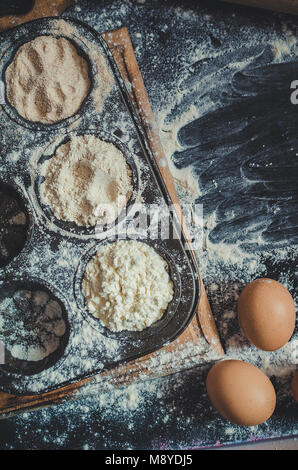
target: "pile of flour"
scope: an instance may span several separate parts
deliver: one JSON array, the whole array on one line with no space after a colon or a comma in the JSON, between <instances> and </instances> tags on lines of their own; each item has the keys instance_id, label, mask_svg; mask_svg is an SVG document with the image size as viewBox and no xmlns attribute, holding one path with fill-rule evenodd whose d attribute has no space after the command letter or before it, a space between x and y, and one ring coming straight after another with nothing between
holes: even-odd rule
<instances>
[{"instance_id":1,"label":"pile of flour","mask_svg":"<svg viewBox=\"0 0 298 470\"><path fill-rule=\"evenodd\" d=\"M140 331L151 325L162 317L169 303L173 297L173 284L169 276L167 263L153 248L144 243L136 241L126 241L122 240L100 248L94 258L88 264L83 281L83 290L87 308L92 315L100 320L110 330L119 332L124 330L135 331Z\"/></svg>"},{"instance_id":2,"label":"pile of flour","mask_svg":"<svg viewBox=\"0 0 298 470\"><path fill-rule=\"evenodd\" d=\"M80 226L88 227L111 222L116 219L119 213L126 205L132 194L131 169L127 164L124 156L120 150L112 144L101 140L91 134L83 136L73 136L70 140L58 147L53 157L42 166L42 174L45 178L41 188L41 195L45 204L49 206L56 218L64 221L73 222Z\"/></svg>"},{"instance_id":3,"label":"pile of flour","mask_svg":"<svg viewBox=\"0 0 298 470\"><path fill-rule=\"evenodd\" d=\"M71 42L64 38L56 38L52 36L40 36L35 39L22 45L18 50L7 70L5 75L7 90L7 98L11 105L15 107L20 115L30 121L46 123L48 124L58 122L75 114L80 108L90 89L89 67L85 59L81 57Z\"/></svg>"}]
</instances>

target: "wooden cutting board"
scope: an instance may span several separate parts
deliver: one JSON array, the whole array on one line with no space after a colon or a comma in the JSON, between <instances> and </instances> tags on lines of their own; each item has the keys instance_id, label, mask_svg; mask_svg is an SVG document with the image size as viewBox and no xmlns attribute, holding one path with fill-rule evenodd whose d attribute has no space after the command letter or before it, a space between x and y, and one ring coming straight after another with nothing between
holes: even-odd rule
<instances>
[{"instance_id":1,"label":"wooden cutting board","mask_svg":"<svg viewBox=\"0 0 298 470\"><path fill-rule=\"evenodd\" d=\"M224 354L217 331L210 306L203 283L201 278L201 296L196 314L188 327L181 336L169 345L154 353L97 375L47 393L37 395L23 396L9 395L0 391L0 416L5 417L23 411L50 405L72 396L76 392L92 382L101 383L101 390L108 384L121 386L130 383L134 380L141 380L174 373L206 361L206 354L212 353L212 357L221 358ZM122 28L116 31L104 33L103 36L113 55L123 79L131 84L129 88L132 101L142 123L153 153L158 164L161 159L165 158L158 131L143 80L138 66L127 28ZM65 0L56 0L55 6L43 0L37 0L34 10L24 16L0 18L0 31L6 30L16 25L41 17L59 15L72 2ZM172 177L168 167L159 165L160 171L164 179L173 203L177 206L186 234L188 229L184 226L179 202ZM187 350L185 354L180 353Z\"/></svg>"}]
</instances>

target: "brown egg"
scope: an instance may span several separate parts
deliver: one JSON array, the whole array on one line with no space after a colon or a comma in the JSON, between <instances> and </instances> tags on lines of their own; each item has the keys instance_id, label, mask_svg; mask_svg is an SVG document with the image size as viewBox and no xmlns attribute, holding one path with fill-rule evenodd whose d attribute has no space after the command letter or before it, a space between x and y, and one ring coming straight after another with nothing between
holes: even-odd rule
<instances>
[{"instance_id":1,"label":"brown egg","mask_svg":"<svg viewBox=\"0 0 298 470\"><path fill-rule=\"evenodd\" d=\"M250 342L260 349L267 351L272 351L277 350L284 346L290 339L294 331L296 319L296 312L293 298L287 289L280 283L274 280L264 278L255 280L246 286L243 290L238 301L238 319L243 333Z\"/></svg>"},{"instance_id":2,"label":"brown egg","mask_svg":"<svg viewBox=\"0 0 298 470\"><path fill-rule=\"evenodd\" d=\"M274 388L271 382L267 376L257 368L251 364L237 360L224 360L214 365L208 373L206 384L209 397L212 403L222 416L235 424L246 426L253 426L265 422L273 414L276 404L276 396Z\"/></svg>"},{"instance_id":3,"label":"brown egg","mask_svg":"<svg viewBox=\"0 0 298 470\"><path fill-rule=\"evenodd\" d=\"M296 372L293 378L292 383L292 391L294 399L298 402L298 372Z\"/></svg>"}]
</instances>

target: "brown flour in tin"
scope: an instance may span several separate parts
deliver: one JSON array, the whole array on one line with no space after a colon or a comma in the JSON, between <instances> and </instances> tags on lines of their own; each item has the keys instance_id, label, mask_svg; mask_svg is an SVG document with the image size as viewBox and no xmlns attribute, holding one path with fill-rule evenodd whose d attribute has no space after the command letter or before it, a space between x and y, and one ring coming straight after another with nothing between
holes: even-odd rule
<instances>
[{"instance_id":1,"label":"brown flour in tin","mask_svg":"<svg viewBox=\"0 0 298 470\"><path fill-rule=\"evenodd\" d=\"M64 38L56 38L52 36L40 36L35 39L22 45L18 50L6 72L7 98L11 105L15 107L20 115L30 121L48 124L58 122L75 114L80 108L90 89L90 79L88 73L88 65L85 59L79 55L77 50L70 41Z\"/></svg>"}]
</instances>

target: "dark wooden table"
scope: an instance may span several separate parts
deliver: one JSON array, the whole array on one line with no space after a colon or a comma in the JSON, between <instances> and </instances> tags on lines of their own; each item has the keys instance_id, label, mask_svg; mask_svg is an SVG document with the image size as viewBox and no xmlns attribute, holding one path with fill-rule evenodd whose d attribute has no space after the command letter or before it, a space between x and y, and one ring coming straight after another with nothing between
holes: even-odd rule
<instances>
[{"instance_id":1,"label":"dark wooden table","mask_svg":"<svg viewBox=\"0 0 298 470\"><path fill-rule=\"evenodd\" d=\"M206 229L214 244L229 243L229 238L241 240L242 247L255 259L256 253L262 262L262 272L257 264L255 271L224 262L215 262L213 258L201 268L210 296L218 327L229 354L229 339L238 329L237 323L232 319L227 329L223 328L222 313L235 309L235 295L243 285L255 276L264 275L283 280L297 297L296 257L284 258L281 253L289 245L297 252L297 184L293 190L293 175L297 174L297 167L290 154L292 147L298 152L296 145L297 113L282 97L280 107L276 107L276 99L289 90L289 78L294 74L283 64L284 80L281 70L271 76L277 82L264 100L264 106L256 108L255 116L265 118L264 130L277 123L270 137L266 136L267 155L256 149L259 161L245 167L250 175L255 174L257 183L267 183L251 187L248 194L244 182L239 189L233 180L227 180L232 172L228 165L214 165L214 178L222 187L213 187L208 157L200 145L205 142L208 152L214 155L226 128L214 113L230 104L231 90L228 86L236 73L244 69L243 61L264 71L273 62L285 64L296 61L297 50L287 31L292 31L294 38L298 27L298 18L210 1L168 1L162 3L153 0L124 2L123 1L81 1L69 9L68 14L86 22L99 31L128 27L153 108L164 129L192 105L197 109L210 98L215 105L208 110L209 124L204 117L194 129L212 128L215 132L213 142L205 141L206 135L184 129L181 133L182 150L173 156L176 167L185 168L192 165L204 189L201 199L207 216L216 210L225 224ZM268 423L252 429L237 428L224 421L210 407L204 388L205 369L199 368L192 371L159 380L160 394L144 392L145 400L139 409L128 411L118 408L111 412L111 407L97 401L95 396L80 397L75 401L0 422L1 448L112 448L117 449L164 448L197 448L289 437L298 434L298 410L289 392L290 373L272 378L278 392L278 406L275 414ZM268 173L270 149L274 149L278 137L283 150L279 166L274 173ZM281 117L290 112L290 120L279 121L265 114L268 100L272 102L272 109L280 111ZM256 214L264 220L263 228L259 228L263 241L257 245L254 241L255 232L253 226ZM270 445L297 447L297 441L282 441L277 444L272 441ZM234 161L235 176L241 157L247 158L239 149ZM287 204L279 197L283 181ZM257 191L263 191L266 198L256 198ZM269 208L281 209L278 218ZM253 104L250 100L247 113L253 113ZM228 131L227 138L229 145L234 142ZM222 152L215 155L226 155L226 148L222 145ZM244 113L239 118L239 123L248 117ZM246 217L239 222L241 210ZM236 105L229 114L241 109ZM246 360L251 360L249 349ZM255 140L261 137L256 131ZM162 119L166 109L167 119ZM214 292L214 284L220 287ZM254 91L261 94L258 86ZM237 145L245 143L238 140Z\"/></svg>"}]
</instances>

